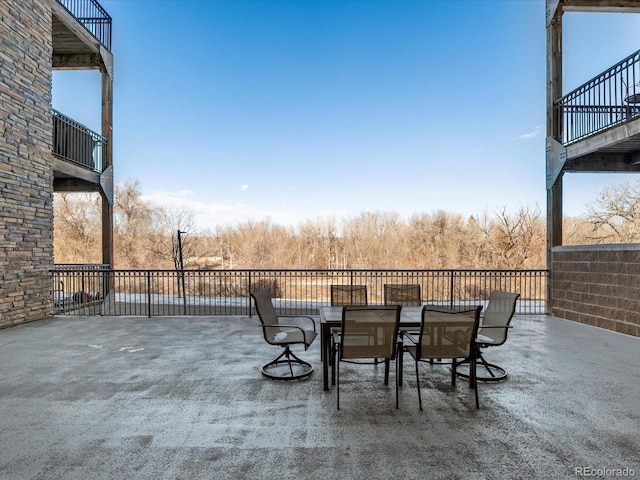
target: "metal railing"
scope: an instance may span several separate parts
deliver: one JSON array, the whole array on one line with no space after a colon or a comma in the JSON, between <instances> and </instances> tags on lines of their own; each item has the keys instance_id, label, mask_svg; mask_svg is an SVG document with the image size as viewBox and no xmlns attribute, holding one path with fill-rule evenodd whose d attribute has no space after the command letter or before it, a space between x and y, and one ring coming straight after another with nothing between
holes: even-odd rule
<instances>
[{"instance_id":1,"label":"metal railing","mask_svg":"<svg viewBox=\"0 0 640 480\"><path fill-rule=\"evenodd\" d=\"M95 314L100 312L104 295L110 288L107 282L109 278L109 265L103 264L57 264L54 271L60 274L53 273L53 305L54 313L59 314L70 312L77 312L80 307L88 314Z\"/></svg>"},{"instance_id":2,"label":"metal railing","mask_svg":"<svg viewBox=\"0 0 640 480\"><path fill-rule=\"evenodd\" d=\"M640 116L640 49L606 71L600 74L555 102L555 112L562 127L561 142L565 145L578 141L612 127Z\"/></svg>"},{"instance_id":3,"label":"metal railing","mask_svg":"<svg viewBox=\"0 0 640 480\"><path fill-rule=\"evenodd\" d=\"M420 284L424 303L447 305L480 304L485 305L491 291L497 289L520 293L517 314L544 314L546 310L546 296L547 270L186 270L111 270L107 268L81 269L58 266L51 272L54 292L54 314L79 314L164 316L175 315L253 315L255 311L249 296L250 292L266 288L271 289L274 304L280 314L300 314L317 315L319 306L330 305L330 285L335 284L361 284L367 286L369 304L383 303L384 284Z\"/></svg>"},{"instance_id":4,"label":"metal railing","mask_svg":"<svg viewBox=\"0 0 640 480\"><path fill-rule=\"evenodd\" d=\"M90 169L101 174L103 169L102 156L103 148L107 141L107 139L74 120L53 109L53 154L65 160L66 160Z\"/></svg>"},{"instance_id":5,"label":"metal railing","mask_svg":"<svg viewBox=\"0 0 640 480\"><path fill-rule=\"evenodd\" d=\"M99 3L95 0L57 0L58 3L64 7L101 43L108 49L111 50L112 32L112 19Z\"/></svg>"}]
</instances>

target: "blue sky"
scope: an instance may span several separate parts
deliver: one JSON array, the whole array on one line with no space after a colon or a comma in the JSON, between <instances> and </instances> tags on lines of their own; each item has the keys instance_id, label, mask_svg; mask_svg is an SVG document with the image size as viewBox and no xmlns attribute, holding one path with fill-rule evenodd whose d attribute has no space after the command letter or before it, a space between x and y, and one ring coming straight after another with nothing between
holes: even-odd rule
<instances>
[{"instance_id":1,"label":"blue sky","mask_svg":"<svg viewBox=\"0 0 640 480\"><path fill-rule=\"evenodd\" d=\"M146 199L166 206L193 211L200 229L265 218L282 225L296 225L307 219L352 217L366 211L394 211L406 217L418 212L445 211L469 215L528 206L546 209L545 156L546 33L544 0L322 0L250 1L240 0L100 0L113 19L114 87L114 167L116 183L136 178ZM624 14L567 13L564 18L565 86L569 91L637 50L640 45L640 15ZM96 130L100 129L100 75L96 72L69 71L54 74L53 107ZM564 176L564 215L579 215L613 175L570 174Z\"/></svg>"}]
</instances>

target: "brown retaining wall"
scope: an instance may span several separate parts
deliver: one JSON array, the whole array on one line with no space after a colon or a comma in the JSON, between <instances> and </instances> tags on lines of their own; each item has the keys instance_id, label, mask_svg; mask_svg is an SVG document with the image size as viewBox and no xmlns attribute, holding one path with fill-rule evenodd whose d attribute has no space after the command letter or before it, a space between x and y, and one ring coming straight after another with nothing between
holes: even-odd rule
<instances>
[{"instance_id":1,"label":"brown retaining wall","mask_svg":"<svg viewBox=\"0 0 640 480\"><path fill-rule=\"evenodd\" d=\"M551 315L635 336L640 336L640 244L618 244L616 245L556 246L552 251L552 292Z\"/></svg>"}]
</instances>

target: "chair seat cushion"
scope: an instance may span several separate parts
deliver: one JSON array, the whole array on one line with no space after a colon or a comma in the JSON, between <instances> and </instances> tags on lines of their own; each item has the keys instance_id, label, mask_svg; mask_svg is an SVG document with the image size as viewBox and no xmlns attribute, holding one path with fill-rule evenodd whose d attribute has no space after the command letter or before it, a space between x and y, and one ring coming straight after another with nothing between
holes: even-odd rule
<instances>
[{"instance_id":1,"label":"chair seat cushion","mask_svg":"<svg viewBox=\"0 0 640 480\"><path fill-rule=\"evenodd\" d=\"M317 333L312 330L306 330L302 331L298 329L283 329L279 332L273 336L273 343L280 344L305 343L306 345L310 345L316 337Z\"/></svg>"}]
</instances>

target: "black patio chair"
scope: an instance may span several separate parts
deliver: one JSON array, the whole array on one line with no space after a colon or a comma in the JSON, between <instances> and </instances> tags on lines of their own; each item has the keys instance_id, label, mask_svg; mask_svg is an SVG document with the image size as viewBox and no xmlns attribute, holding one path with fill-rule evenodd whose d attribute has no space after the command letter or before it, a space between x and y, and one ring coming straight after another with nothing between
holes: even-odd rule
<instances>
[{"instance_id":1,"label":"black patio chair","mask_svg":"<svg viewBox=\"0 0 640 480\"><path fill-rule=\"evenodd\" d=\"M347 362L359 365L367 363L377 364L379 360L384 360L385 367L384 378L384 384L388 386L390 361L395 359L398 351L398 331L400 319L401 306L343 306L341 329L332 331L332 384L336 385L336 393L337 409L340 410L340 362ZM396 408L398 408L398 362L396 362ZM365 361L370 358L370 362Z\"/></svg>"},{"instance_id":2,"label":"black patio chair","mask_svg":"<svg viewBox=\"0 0 640 480\"><path fill-rule=\"evenodd\" d=\"M467 310L458 309L454 310L429 306L424 306L422 312L421 326L418 336L409 332L402 332L403 350L409 353L414 360L419 403L419 407L422 412L422 402L420 386L420 375L419 366L420 362L430 362L434 359L451 359L451 383L454 387L456 383L456 360L463 360L468 361L475 367L476 353L476 346L474 340L477 334L482 307L478 306ZM471 375L469 386L475 390L475 398L476 408L479 408L478 391L475 376ZM398 361L402 362L402 352Z\"/></svg>"},{"instance_id":3,"label":"black patio chair","mask_svg":"<svg viewBox=\"0 0 640 480\"><path fill-rule=\"evenodd\" d=\"M421 289L420 284L384 284L384 304L388 305L415 306L422 306Z\"/></svg>"},{"instance_id":4,"label":"black patio chair","mask_svg":"<svg viewBox=\"0 0 640 480\"><path fill-rule=\"evenodd\" d=\"M335 284L330 286L331 292L331 305L334 306L357 305L368 305L367 289L366 285L347 285Z\"/></svg>"}]
</instances>

